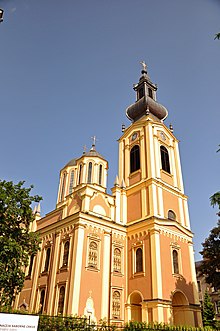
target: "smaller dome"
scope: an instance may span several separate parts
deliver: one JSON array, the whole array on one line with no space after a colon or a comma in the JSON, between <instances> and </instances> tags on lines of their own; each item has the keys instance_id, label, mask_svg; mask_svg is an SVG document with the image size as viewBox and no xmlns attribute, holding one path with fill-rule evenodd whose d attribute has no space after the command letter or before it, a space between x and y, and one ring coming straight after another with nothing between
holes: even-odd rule
<instances>
[{"instance_id":1,"label":"smaller dome","mask_svg":"<svg viewBox=\"0 0 220 331\"><path fill-rule=\"evenodd\" d=\"M160 120L162 120L166 118L168 114L168 112L166 108L151 98L145 95L141 99L137 100L134 104L130 105L126 110L126 114L129 119L133 121L137 120L148 113L152 113L155 116Z\"/></svg>"},{"instance_id":2,"label":"smaller dome","mask_svg":"<svg viewBox=\"0 0 220 331\"><path fill-rule=\"evenodd\" d=\"M76 164L76 160L78 159L74 158L68 162L64 167L64 168L70 166L75 166Z\"/></svg>"},{"instance_id":3,"label":"smaller dome","mask_svg":"<svg viewBox=\"0 0 220 331\"><path fill-rule=\"evenodd\" d=\"M91 157L89 156L94 157L99 157L105 160L105 158L100 154L96 151L95 146L96 145L92 145L92 146L89 152L83 154L83 156Z\"/></svg>"}]
</instances>

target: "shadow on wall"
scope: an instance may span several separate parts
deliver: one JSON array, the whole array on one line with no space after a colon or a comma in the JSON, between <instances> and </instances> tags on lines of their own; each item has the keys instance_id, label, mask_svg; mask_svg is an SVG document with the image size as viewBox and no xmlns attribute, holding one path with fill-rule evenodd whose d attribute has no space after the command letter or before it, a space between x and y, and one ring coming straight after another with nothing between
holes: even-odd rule
<instances>
[{"instance_id":1,"label":"shadow on wall","mask_svg":"<svg viewBox=\"0 0 220 331\"><path fill-rule=\"evenodd\" d=\"M170 324L178 325L195 326L200 326L201 322L201 318L199 318L201 312L200 309L200 305L195 303L196 299L194 296L194 292L196 289L196 284L192 282L187 283L185 278L179 275L178 274L175 285L175 290L171 294L172 309L171 313Z\"/></svg>"}]
</instances>

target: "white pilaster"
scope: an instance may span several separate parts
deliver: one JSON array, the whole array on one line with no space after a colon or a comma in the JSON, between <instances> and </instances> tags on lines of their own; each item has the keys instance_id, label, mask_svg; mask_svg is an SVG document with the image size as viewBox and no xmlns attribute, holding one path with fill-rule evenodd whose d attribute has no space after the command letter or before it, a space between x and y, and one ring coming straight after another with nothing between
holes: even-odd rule
<instances>
[{"instance_id":1,"label":"white pilaster","mask_svg":"<svg viewBox=\"0 0 220 331\"><path fill-rule=\"evenodd\" d=\"M155 160L154 145L153 134L153 130L151 125L148 125L146 128L147 132L146 137L148 138L147 141L147 150L149 155L148 160L148 165L149 177L155 178L156 173L155 170Z\"/></svg>"},{"instance_id":2,"label":"white pilaster","mask_svg":"<svg viewBox=\"0 0 220 331\"><path fill-rule=\"evenodd\" d=\"M186 226L185 223L185 219L183 207L183 201L181 197L178 197L179 211L180 217L180 221L181 225Z\"/></svg>"},{"instance_id":3,"label":"white pilaster","mask_svg":"<svg viewBox=\"0 0 220 331\"><path fill-rule=\"evenodd\" d=\"M155 164L156 170L155 168L156 173L156 177L159 178L161 177L160 170L160 146L158 140L158 138L154 136L154 142L155 158Z\"/></svg>"},{"instance_id":4,"label":"white pilaster","mask_svg":"<svg viewBox=\"0 0 220 331\"><path fill-rule=\"evenodd\" d=\"M108 314L109 310L109 298L110 294L109 292L110 268L110 248L111 250L110 243L110 233L106 232L105 232L104 236L103 251L103 263L102 280L102 284L101 313L101 317L102 319L107 318L109 318Z\"/></svg>"},{"instance_id":5,"label":"white pilaster","mask_svg":"<svg viewBox=\"0 0 220 331\"><path fill-rule=\"evenodd\" d=\"M178 170L176 165L174 153L174 150L171 146L170 150L171 166L171 173L173 176L173 181L174 187L177 187L178 186L177 181L177 172Z\"/></svg>"},{"instance_id":6,"label":"white pilaster","mask_svg":"<svg viewBox=\"0 0 220 331\"><path fill-rule=\"evenodd\" d=\"M38 279L40 271L41 265L40 267L41 257L41 252L43 243L41 241L40 248L40 252L39 250L35 258L35 264L33 272L32 271L33 279L32 288L31 293L29 307L29 311L32 312L34 311L34 304L36 300L37 291Z\"/></svg>"},{"instance_id":7,"label":"white pilaster","mask_svg":"<svg viewBox=\"0 0 220 331\"><path fill-rule=\"evenodd\" d=\"M146 177L146 161L145 144L144 138L143 134L140 138L140 153L141 169L141 179L145 179Z\"/></svg>"},{"instance_id":8,"label":"white pilaster","mask_svg":"<svg viewBox=\"0 0 220 331\"><path fill-rule=\"evenodd\" d=\"M161 260L160 241L160 236L159 231L154 229L150 234L151 246L151 262L152 262L151 266L152 284L152 295L153 299L163 298L162 297L162 279L161 274L162 276L161 265Z\"/></svg>"},{"instance_id":9,"label":"white pilaster","mask_svg":"<svg viewBox=\"0 0 220 331\"><path fill-rule=\"evenodd\" d=\"M188 244L189 252L190 265L192 278L192 283L194 298L196 304L199 304L199 298L197 285L197 281L195 268L194 253L193 244L191 243Z\"/></svg>"},{"instance_id":10,"label":"white pilaster","mask_svg":"<svg viewBox=\"0 0 220 331\"><path fill-rule=\"evenodd\" d=\"M190 224L189 215L188 204L186 199L184 199L183 202L184 209L185 221L185 225L189 230L190 228Z\"/></svg>"},{"instance_id":11,"label":"white pilaster","mask_svg":"<svg viewBox=\"0 0 220 331\"><path fill-rule=\"evenodd\" d=\"M183 194L184 191L183 180L182 175L180 159L178 143L179 142L175 141L174 146L174 151L176 163L177 179L178 187Z\"/></svg>"},{"instance_id":12,"label":"white pilaster","mask_svg":"<svg viewBox=\"0 0 220 331\"><path fill-rule=\"evenodd\" d=\"M51 304L53 301L54 297L54 293L56 274L58 264L58 260L60 243L60 234L58 234L55 239L54 247L53 245L54 250L52 258L53 259L51 264L52 268L52 270L50 270L51 275L49 289L48 303L47 312L48 315L52 315L52 311L53 305Z\"/></svg>"},{"instance_id":13,"label":"white pilaster","mask_svg":"<svg viewBox=\"0 0 220 331\"><path fill-rule=\"evenodd\" d=\"M158 201L159 199L158 204L159 209L158 213L160 217L164 218L164 211L163 196L163 192L162 187L158 186Z\"/></svg>"},{"instance_id":14,"label":"white pilaster","mask_svg":"<svg viewBox=\"0 0 220 331\"><path fill-rule=\"evenodd\" d=\"M69 298L68 314L73 315L78 314L79 301L80 291L81 278L82 266L82 257L83 253L84 237L84 226L80 224L78 224L75 230L73 252L71 269L70 274L71 282L69 290L69 294L70 300Z\"/></svg>"}]
</instances>

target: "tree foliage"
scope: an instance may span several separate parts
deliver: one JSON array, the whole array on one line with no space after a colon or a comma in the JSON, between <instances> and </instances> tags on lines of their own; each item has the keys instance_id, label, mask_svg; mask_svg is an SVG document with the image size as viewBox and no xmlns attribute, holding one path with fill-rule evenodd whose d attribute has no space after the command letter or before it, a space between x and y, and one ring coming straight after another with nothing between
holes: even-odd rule
<instances>
[{"instance_id":1,"label":"tree foliage","mask_svg":"<svg viewBox=\"0 0 220 331\"><path fill-rule=\"evenodd\" d=\"M32 202L39 202L42 198L36 195L31 197L30 192L33 187L27 188L23 187L24 183L22 180L17 185L10 181L10 182L0 180L0 248L1 246L0 255L0 306L11 305L15 298L16 294L21 291L25 278L24 269L28 264L30 255L35 254L39 248L39 239L37 234L29 231L31 222L35 219L31 207Z\"/></svg>"},{"instance_id":2,"label":"tree foliage","mask_svg":"<svg viewBox=\"0 0 220 331\"><path fill-rule=\"evenodd\" d=\"M204 300L202 310L203 325L206 326L214 326L215 322L214 317L215 319L215 313L214 306L211 300L210 296L207 291L206 291L204 295Z\"/></svg>"},{"instance_id":3,"label":"tree foliage","mask_svg":"<svg viewBox=\"0 0 220 331\"><path fill-rule=\"evenodd\" d=\"M214 39L216 39L220 40L220 33L218 33L216 34Z\"/></svg>"},{"instance_id":4,"label":"tree foliage","mask_svg":"<svg viewBox=\"0 0 220 331\"><path fill-rule=\"evenodd\" d=\"M203 257L202 263L199 269L200 273L204 275L207 283L212 285L216 290L220 290L220 219L219 219L216 227L211 230L209 236L202 245L204 249L200 252ZM210 197L210 202L212 207L218 206L219 210L217 214L220 218L220 190ZM219 152L220 148L216 151Z\"/></svg>"}]
</instances>

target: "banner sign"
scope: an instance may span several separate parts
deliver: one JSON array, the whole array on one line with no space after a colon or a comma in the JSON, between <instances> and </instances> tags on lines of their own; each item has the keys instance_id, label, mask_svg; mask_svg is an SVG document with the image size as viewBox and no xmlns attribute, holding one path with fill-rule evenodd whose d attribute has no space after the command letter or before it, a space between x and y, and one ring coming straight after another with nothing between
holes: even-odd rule
<instances>
[{"instance_id":1,"label":"banner sign","mask_svg":"<svg viewBox=\"0 0 220 331\"><path fill-rule=\"evenodd\" d=\"M37 331L38 326L39 316L28 315L14 314L0 313L0 331Z\"/></svg>"}]
</instances>

